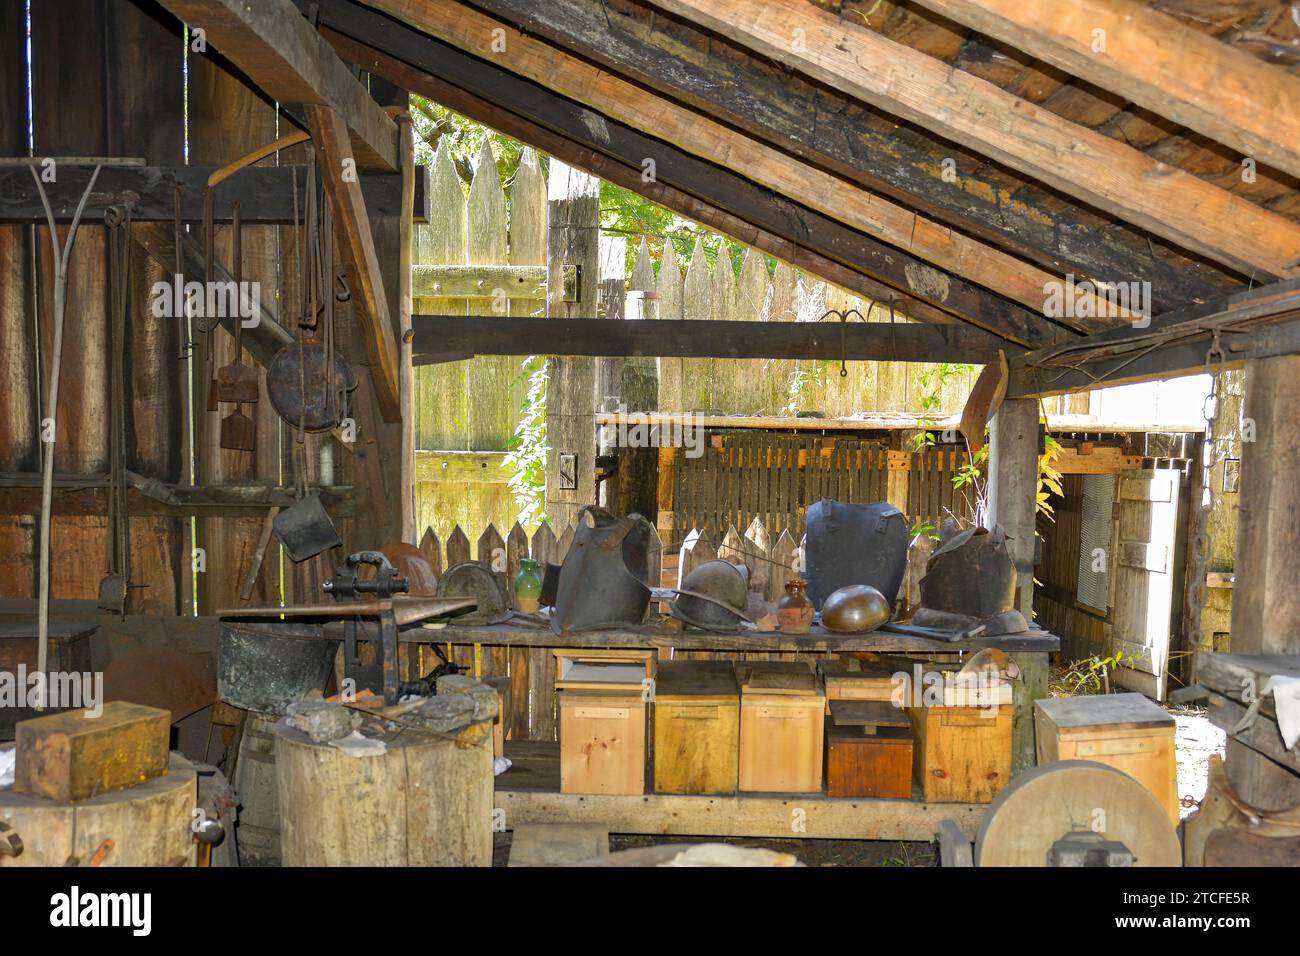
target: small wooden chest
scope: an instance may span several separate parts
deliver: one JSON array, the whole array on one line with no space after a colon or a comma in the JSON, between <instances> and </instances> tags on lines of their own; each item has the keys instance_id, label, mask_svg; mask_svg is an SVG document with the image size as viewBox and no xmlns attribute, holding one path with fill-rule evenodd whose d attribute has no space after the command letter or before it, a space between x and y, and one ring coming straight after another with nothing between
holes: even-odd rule
<instances>
[{"instance_id":1,"label":"small wooden chest","mask_svg":"<svg viewBox=\"0 0 1300 956\"><path fill-rule=\"evenodd\" d=\"M585 689L604 690L620 688L630 690L634 688L639 691L646 687L646 682L654 677L657 660L653 650L621 649L555 649L554 654L556 664L555 685L557 689Z\"/></svg>"},{"instance_id":2,"label":"small wooden chest","mask_svg":"<svg viewBox=\"0 0 1300 956\"><path fill-rule=\"evenodd\" d=\"M927 802L989 803L1010 779L1012 751L1012 705L1005 704L994 707L967 707L947 706L913 707L908 710L915 742L913 760L916 779Z\"/></svg>"},{"instance_id":3,"label":"small wooden chest","mask_svg":"<svg viewBox=\"0 0 1300 956\"><path fill-rule=\"evenodd\" d=\"M1073 759L1090 760L1105 764L1126 773L1147 788L1166 810L1173 824L1178 825L1180 814L1176 774L1175 720L1141 693L1125 693L1039 700L1035 702L1035 725L1039 763Z\"/></svg>"},{"instance_id":4,"label":"small wooden chest","mask_svg":"<svg viewBox=\"0 0 1300 956\"><path fill-rule=\"evenodd\" d=\"M775 662L747 661L736 665L742 675L739 774L739 790L755 792L821 792L825 695L810 665L802 662Z\"/></svg>"},{"instance_id":5,"label":"small wooden chest","mask_svg":"<svg viewBox=\"0 0 1300 956\"><path fill-rule=\"evenodd\" d=\"M826 794L833 797L877 797L907 799L913 795L913 743L909 720L904 712L883 701L841 701L828 702L832 713L826 719Z\"/></svg>"},{"instance_id":6,"label":"small wooden chest","mask_svg":"<svg viewBox=\"0 0 1300 956\"><path fill-rule=\"evenodd\" d=\"M654 716L654 788L656 792L675 794L733 794L737 790L739 755L740 694L731 661L683 661L660 662L656 676Z\"/></svg>"},{"instance_id":7,"label":"small wooden chest","mask_svg":"<svg viewBox=\"0 0 1300 956\"><path fill-rule=\"evenodd\" d=\"M647 704L643 699L643 689L638 685L629 689L607 690L564 689L558 692L561 792L579 794L645 794Z\"/></svg>"},{"instance_id":8,"label":"small wooden chest","mask_svg":"<svg viewBox=\"0 0 1300 956\"><path fill-rule=\"evenodd\" d=\"M818 663L818 671L823 681L828 702L841 699L852 700L891 701L897 685L894 679L895 668L881 662L863 662L859 670L851 670L840 664L824 661Z\"/></svg>"}]
</instances>

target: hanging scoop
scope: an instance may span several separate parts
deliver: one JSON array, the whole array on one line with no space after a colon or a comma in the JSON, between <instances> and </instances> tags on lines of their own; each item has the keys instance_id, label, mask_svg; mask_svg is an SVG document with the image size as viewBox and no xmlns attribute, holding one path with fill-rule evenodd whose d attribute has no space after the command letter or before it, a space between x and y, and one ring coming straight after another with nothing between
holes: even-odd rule
<instances>
[{"instance_id":1,"label":"hanging scoop","mask_svg":"<svg viewBox=\"0 0 1300 956\"><path fill-rule=\"evenodd\" d=\"M242 365L242 309L237 309L235 328L235 361L220 368L217 373L218 397L221 402L236 402L236 409L221 420L219 444L223 449L254 451L256 446L256 426L253 420L243 413L240 403L258 401L258 373L253 367ZM237 295L242 304L242 252L240 206L235 202L232 212L232 272Z\"/></svg>"}]
</instances>

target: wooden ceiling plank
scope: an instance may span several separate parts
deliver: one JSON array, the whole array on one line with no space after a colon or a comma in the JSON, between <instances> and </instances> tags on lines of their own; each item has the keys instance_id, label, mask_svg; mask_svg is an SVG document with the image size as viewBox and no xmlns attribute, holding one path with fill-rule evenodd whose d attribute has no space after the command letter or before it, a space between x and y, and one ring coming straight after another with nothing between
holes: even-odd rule
<instances>
[{"instance_id":1,"label":"wooden ceiling plank","mask_svg":"<svg viewBox=\"0 0 1300 956\"><path fill-rule=\"evenodd\" d=\"M310 104L305 107L314 142L320 151L319 164L336 234L342 241L342 254L349 267L354 292L358 299L364 345L381 414L386 422L402 422L402 407L399 394L398 357L395 335L366 208L357 176L352 172L352 158L346 124L338 112L329 106Z\"/></svg>"},{"instance_id":2,"label":"wooden ceiling plank","mask_svg":"<svg viewBox=\"0 0 1300 956\"><path fill-rule=\"evenodd\" d=\"M720 42L694 25L660 16L642 0L623 0L613 7L604 0L551 0L543 7L530 0L467 0L471 4L628 78L958 229L1020 255L1050 271L1093 277L1129 274L1152 285L1152 299L1164 308L1216 298L1238 283L1232 275L1151 241L1147 234L1076 205L1063 208L1059 194L1047 192L965 150L936 139L908 124L901 125L821 84L810 83ZM1033 68L1027 72L1038 77L1021 94L1039 103L1070 78L1047 64L1039 64L1052 78ZM873 8L871 23L888 17L887 6Z\"/></svg>"},{"instance_id":3,"label":"wooden ceiling plank","mask_svg":"<svg viewBox=\"0 0 1300 956\"><path fill-rule=\"evenodd\" d=\"M1188 249L1249 275L1276 277L1300 276L1300 226L1179 169L1154 161L1144 154L894 41L800 0L653 0L654 5L892 114L975 149L993 159ZM1103 276L1104 281L1118 281L1128 276Z\"/></svg>"},{"instance_id":4,"label":"wooden ceiling plank","mask_svg":"<svg viewBox=\"0 0 1300 956\"><path fill-rule=\"evenodd\" d=\"M881 301L893 300L911 317L926 320L924 313L910 309L906 301L932 302L955 317L1022 344L1035 345L1062 338L1063 331L1030 311L950 276L910 293L905 267L911 256L777 196L728 170L706 162L574 102L382 14L351 4L325 1L320 8L321 27L337 49L372 72L432 98L681 213L803 268ZM816 256L890 284L879 294L819 269ZM642 160L657 157L656 176L644 178ZM629 179L623 166L636 171Z\"/></svg>"},{"instance_id":5,"label":"wooden ceiling plank","mask_svg":"<svg viewBox=\"0 0 1300 956\"><path fill-rule=\"evenodd\" d=\"M1013 46L1230 147L1261 163L1300 177L1300 78L1135 0L918 0L921 6Z\"/></svg>"},{"instance_id":6,"label":"wooden ceiling plank","mask_svg":"<svg viewBox=\"0 0 1300 956\"><path fill-rule=\"evenodd\" d=\"M962 277L1038 312L1043 308L1046 286L1058 277L991 246L925 218L882 197L669 100L454 0L372 0L372 5L433 36L591 107L636 129L644 129L686 151L742 175L788 198L914 255L940 269ZM909 267L906 278L918 293L920 283L943 280L923 268ZM1104 319L1080 321L1080 328L1098 329L1114 322ZM1108 316L1105 303L1096 298L1091 315Z\"/></svg>"},{"instance_id":7,"label":"wooden ceiling plank","mask_svg":"<svg viewBox=\"0 0 1300 956\"><path fill-rule=\"evenodd\" d=\"M341 115L350 134L353 155L359 169L386 172L400 171L397 127L346 65L289 0L259 0L254 4L243 0L159 0L165 7L195 30L203 30L203 40L236 65L262 91L282 105L327 105Z\"/></svg>"}]
</instances>

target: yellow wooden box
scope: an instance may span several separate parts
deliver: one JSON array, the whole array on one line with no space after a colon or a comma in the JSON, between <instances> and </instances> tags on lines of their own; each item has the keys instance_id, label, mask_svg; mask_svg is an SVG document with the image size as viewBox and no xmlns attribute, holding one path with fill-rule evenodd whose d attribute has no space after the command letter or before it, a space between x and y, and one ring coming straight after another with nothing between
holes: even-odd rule
<instances>
[{"instance_id":1,"label":"yellow wooden box","mask_svg":"<svg viewBox=\"0 0 1300 956\"><path fill-rule=\"evenodd\" d=\"M915 777L927 802L989 803L1010 779L1012 752L1012 705L1005 704L994 707L962 707L950 706L913 707L908 709L914 740L913 756Z\"/></svg>"},{"instance_id":2,"label":"yellow wooden box","mask_svg":"<svg viewBox=\"0 0 1300 956\"><path fill-rule=\"evenodd\" d=\"M647 706L639 685L631 689L607 690L567 689L558 691L561 792L577 794L644 794L645 788Z\"/></svg>"},{"instance_id":3,"label":"yellow wooden box","mask_svg":"<svg viewBox=\"0 0 1300 956\"><path fill-rule=\"evenodd\" d=\"M1180 818L1180 803L1177 792L1175 720L1162 709L1139 692L1038 700L1034 703L1038 762L1043 763L1059 760L1082 759L1102 763L1128 774L1149 790L1166 811L1176 827Z\"/></svg>"},{"instance_id":4,"label":"yellow wooden box","mask_svg":"<svg viewBox=\"0 0 1300 956\"><path fill-rule=\"evenodd\" d=\"M739 790L753 792L820 792L822 788L825 694L810 665L800 662L754 662L738 662L737 671L742 677L739 766Z\"/></svg>"},{"instance_id":5,"label":"yellow wooden box","mask_svg":"<svg viewBox=\"0 0 1300 956\"><path fill-rule=\"evenodd\" d=\"M654 788L657 793L680 794L734 794L737 788L739 763L740 693L731 661L661 661L656 676L654 710Z\"/></svg>"}]
</instances>

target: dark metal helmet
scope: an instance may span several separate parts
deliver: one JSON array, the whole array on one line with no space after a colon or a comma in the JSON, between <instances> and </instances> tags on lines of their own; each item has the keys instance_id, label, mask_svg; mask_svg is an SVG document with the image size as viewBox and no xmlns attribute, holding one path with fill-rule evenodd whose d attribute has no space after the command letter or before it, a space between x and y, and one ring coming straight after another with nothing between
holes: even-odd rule
<instances>
[{"instance_id":1,"label":"dark metal helmet","mask_svg":"<svg viewBox=\"0 0 1300 956\"><path fill-rule=\"evenodd\" d=\"M686 576L671 606L673 616L689 624L708 630L735 630L743 620L747 620L746 610L748 594L748 569L725 560L718 559L705 562L694 569Z\"/></svg>"},{"instance_id":2,"label":"dark metal helmet","mask_svg":"<svg viewBox=\"0 0 1300 956\"><path fill-rule=\"evenodd\" d=\"M454 597L473 598L477 603L476 610L457 616L453 619L455 624L490 624L499 623L509 618L511 614L506 604L501 585L495 575L480 563L470 561L458 563L447 570L437 584L436 597Z\"/></svg>"},{"instance_id":3,"label":"dark metal helmet","mask_svg":"<svg viewBox=\"0 0 1300 956\"><path fill-rule=\"evenodd\" d=\"M822 624L829 630L841 633L861 633L871 631L889 621L891 614L890 604L877 589L868 585L851 585L837 590L827 597L821 611Z\"/></svg>"}]
</instances>

